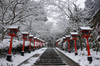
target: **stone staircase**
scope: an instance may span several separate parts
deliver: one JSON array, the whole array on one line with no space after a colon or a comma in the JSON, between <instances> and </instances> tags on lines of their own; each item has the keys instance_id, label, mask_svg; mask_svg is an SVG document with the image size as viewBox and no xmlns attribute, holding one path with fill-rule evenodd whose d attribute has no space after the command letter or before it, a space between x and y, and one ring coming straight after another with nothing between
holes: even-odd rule
<instances>
[{"instance_id":1,"label":"stone staircase","mask_svg":"<svg viewBox=\"0 0 100 66\"><path fill-rule=\"evenodd\" d=\"M50 65L54 65L59 66L57 65L63 66L64 65L65 66L66 65L62 59L61 58L56 52L53 48L49 48L45 50L45 51L40 57L34 64L34 66L41 65L46 65L46 66Z\"/></svg>"}]
</instances>

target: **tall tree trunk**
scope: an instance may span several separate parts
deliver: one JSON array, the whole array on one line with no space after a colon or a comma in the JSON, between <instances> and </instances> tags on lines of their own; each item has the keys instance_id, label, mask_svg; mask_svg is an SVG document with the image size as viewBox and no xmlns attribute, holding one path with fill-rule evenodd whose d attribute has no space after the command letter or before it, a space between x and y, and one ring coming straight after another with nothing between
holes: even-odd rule
<instances>
[{"instance_id":1,"label":"tall tree trunk","mask_svg":"<svg viewBox=\"0 0 100 66\"><path fill-rule=\"evenodd\" d=\"M99 51L99 44L97 39L96 44L96 48L97 46L96 53Z\"/></svg>"},{"instance_id":2,"label":"tall tree trunk","mask_svg":"<svg viewBox=\"0 0 100 66\"><path fill-rule=\"evenodd\" d=\"M82 40L81 39L81 35L78 35L79 41L80 42L81 52L83 49Z\"/></svg>"},{"instance_id":3,"label":"tall tree trunk","mask_svg":"<svg viewBox=\"0 0 100 66\"><path fill-rule=\"evenodd\" d=\"M3 28L3 30L1 40L2 41L3 41L5 34L7 31L7 29L5 32Z\"/></svg>"}]
</instances>

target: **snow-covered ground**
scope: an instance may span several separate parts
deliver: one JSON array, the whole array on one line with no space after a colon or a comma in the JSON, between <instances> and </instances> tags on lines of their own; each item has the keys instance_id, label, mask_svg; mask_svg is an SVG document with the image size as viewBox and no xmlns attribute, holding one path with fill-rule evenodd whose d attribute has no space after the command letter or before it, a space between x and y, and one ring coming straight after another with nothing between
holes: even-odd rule
<instances>
[{"instance_id":1,"label":"snow-covered ground","mask_svg":"<svg viewBox=\"0 0 100 66\"><path fill-rule=\"evenodd\" d=\"M63 51L58 48L57 49L59 50L73 60L78 63L82 66L100 66L100 52L97 53L91 49L91 51L90 49L91 55L93 60L91 64L89 64L88 60L87 62L87 57L88 57L86 49L83 49L83 51L79 50L78 49L78 54L76 57L74 52L70 53L69 53L65 51ZM21 56L20 54L12 55L12 58L13 62L10 62L6 61L6 58L0 58L0 66L8 66L6 65L12 66L10 65L16 66L25 60L29 58L35 54L40 54L41 55L45 50L46 48L42 48L40 49L35 51L33 51L30 53L25 53L25 56ZM4 48L9 47L10 41L9 43L10 39L6 39L3 41L3 45L1 42L0 45L0 49ZM24 66L30 66L40 57L33 57L29 60L28 61L29 63L25 65L21 65ZM13 48L21 44L23 44L23 41L21 41L13 40L13 47L12 45ZM26 41L25 44L25 46L28 46L29 45L29 41ZM43 50L41 49L43 49L45 49Z\"/></svg>"},{"instance_id":2,"label":"snow-covered ground","mask_svg":"<svg viewBox=\"0 0 100 66\"><path fill-rule=\"evenodd\" d=\"M73 60L77 63L78 63L82 66L100 66L100 53L99 51L96 55L96 52L92 50L90 50L91 54L93 60L91 64L90 65L87 59L88 56L87 53L86 49L83 49L83 51L79 50L78 51L78 55L76 57L74 52L70 53L69 53L65 51L63 51L58 48L56 48L60 51Z\"/></svg>"},{"instance_id":3,"label":"snow-covered ground","mask_svg":"<svg viewBox=\"0 0 100 66\"><path fill-rule=\"evenodd\" d=\"M41 48L41 49L33 51L30 53L25 53L25 55L23 56L19 55L21 54L13 55L12 54L12 58L13 62L9 62L5 59L7 58L4 58L0 59L0 66L17 66L18 65L25 60L36 54L41 54L37 57L33 57L30 59L28 64L24 65L21 66L30 66L35 63L35 62L39 57L47 48Z\"/></svg>"}]
</instances>

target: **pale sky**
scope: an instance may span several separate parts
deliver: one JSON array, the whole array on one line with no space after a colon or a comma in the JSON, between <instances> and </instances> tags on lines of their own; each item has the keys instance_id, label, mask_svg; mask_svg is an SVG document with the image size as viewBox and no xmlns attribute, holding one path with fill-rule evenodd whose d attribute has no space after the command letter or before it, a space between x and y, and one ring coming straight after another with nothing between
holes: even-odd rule
<instances>
[{"instance_id":1,"label":"pale sky","mask_svg":"<svg viewBox=\"0 0 100 66\"><path fill-rule=\"evenodd\" d=\"M84 2L87 0L78 0L77 4L80 5L80 8L84 8L85 7Z\"/></svg>"}]
</instances>

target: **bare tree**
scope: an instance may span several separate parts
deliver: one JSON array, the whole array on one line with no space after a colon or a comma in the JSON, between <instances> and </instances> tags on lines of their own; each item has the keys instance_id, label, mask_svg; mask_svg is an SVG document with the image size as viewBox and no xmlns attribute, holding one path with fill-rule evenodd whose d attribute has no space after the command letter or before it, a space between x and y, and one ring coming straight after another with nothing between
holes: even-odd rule
<instances>
[{"instance_id":1,"label":"bare tree","mask_svg":"<svg viewBox=\"0 0 100 66\"><path fill-rule=\"evenodd\" d=\"M21 20L23 20L23 16L22 16L25 9L25 3L26 5L25 0L21 1L23 0L0 0L0 26L2 29L2 34L1 39L2 41L7 31L7 27L8 27L15 24L18 25L18 23L24 22Z\"/></svg>"}]
</instances>

